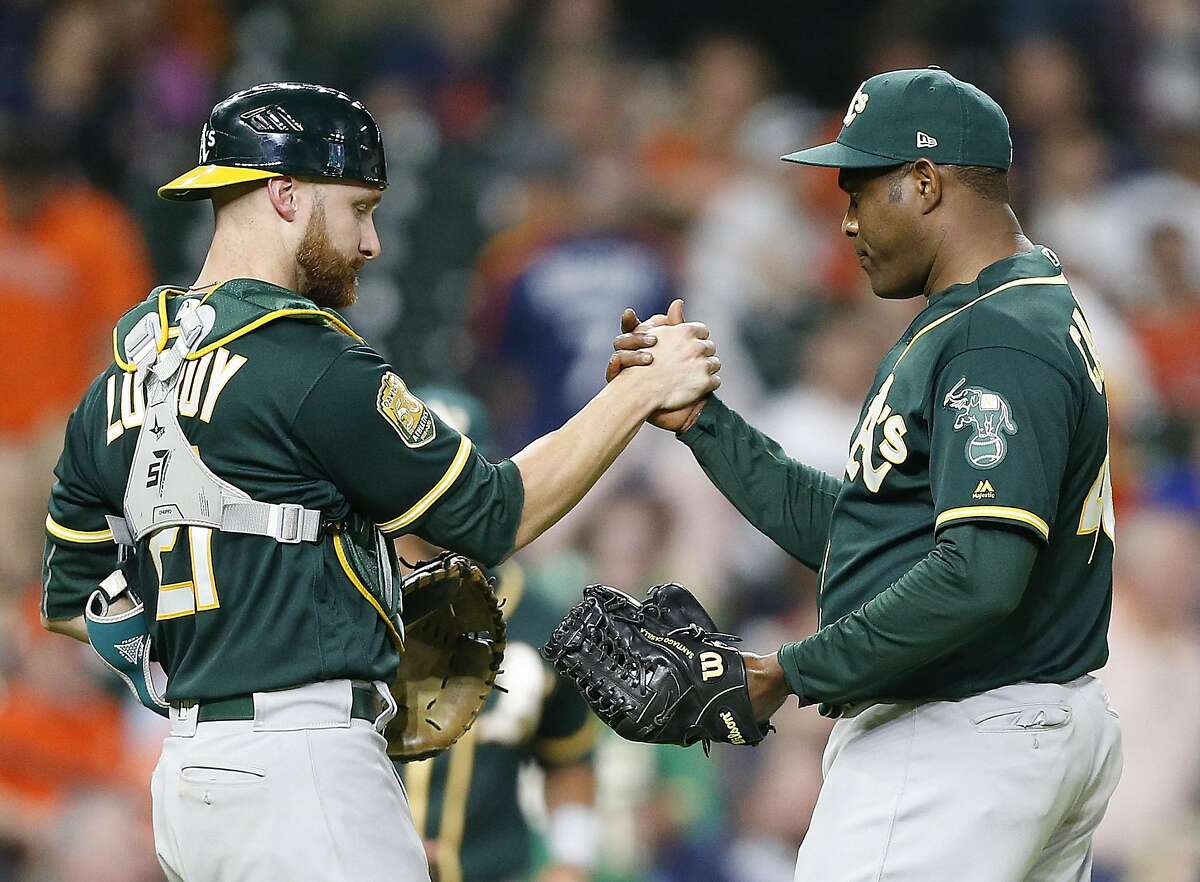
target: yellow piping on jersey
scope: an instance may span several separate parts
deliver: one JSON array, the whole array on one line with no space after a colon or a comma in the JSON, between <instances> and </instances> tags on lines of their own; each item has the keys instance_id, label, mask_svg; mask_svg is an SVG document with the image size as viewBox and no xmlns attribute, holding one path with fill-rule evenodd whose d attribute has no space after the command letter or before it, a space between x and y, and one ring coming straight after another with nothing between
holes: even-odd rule
<instances>
[{"instance_id":1,"label":"yellow piping on jersey","mask_svg":"<svg viewBox=\"0 0 1200 882\"><path fill-rule=\"evenodd\" d=\"M384 533L395 532L410 524L426 512L449 488L457 478L465 466L474 445L466 435L462 435L456 455L439 481L416 503L403 513L395 518L378 526Z\"/></svg>"},{"instance_id":2,"label":"yellow piping on jersey","mask_svg":"<svg viewBox=\"0 0 1200 882\"><path fill-rule=\"evenodd\" d=\"M964 519L983 518L994 518L1019 522L1032 527L1040 533L1044 539L1049 540L1050 527L1045 520L1033 513L1020 508L1001 506L970 506L950 509L943 512L936 518L935 529L947 523Z\"/></svg>"},{"instance_id":3,"label":"yellow piping on jersey","mask_svg":"<svg viewBox=\"0 0 1200 882\"><path fill-rule=\"evenodd\" d=\"M333 543L336 555L343 570L351 582L361 595L370 603L387 627L390 637L398 650L403 651L403 639L386 613L377 600L363 584L350 565L346 557L340 534L333 533Z\"/></svg>"},{"instance_id":4,"label":"yellow piping on jersey","mask_svg":"<svg viewBox=\"0 0 1200 882\"><path fill-rule=\"evenodd\" d=\"M195 360L227 343L232 341L276 319L292 316L312 316L321 318L332 327L360 343L365 342L347 323L327 311L315 308L287 308L273 311L262 316L217 340L187 355L186 360ZM127 372L135 372L137 366L123 360L117 338L117 330L114 326L113 335L114 360L121 369ZM168 291L160 292L159 310L164 330L163 338L158 344L158 351L162 350L167 340L169 332L165 316L165 297Z\"/></svg>"},{"instance_id":5,"label":"yellow piping on jersey","mask_svg":"<svg viewBox=\"0 0 1200 882\"><path fill-rule=\"evenodd\" d=\"M168 293L170 289L164 289L159 295L157 307L160 321L160 336L156 344L157 351L161 352L164 348L169 337L169 325L167 317L166 302Z\"/></svg>"},{"instance_id":6,"label":"yellow piping on jersey","mask_svg":"<svg viewBox=\"0 0 1200 882\"><path fill-rule=\"evenodd\" d=\"M538 758L549 765L564 765L578 761L593 749L598 737L597 719L589 713L579 729L570 735L554 738L540 738L533 749Z\"/></svg>"},{"instance_id":7,"label":"yellow piping on jersey","mask_svg":"<svg viewBox=\"0 0 1200 882\"><path fill-rule=\"evenodd\" d=\"M160 321L160 336L156 343L156 351L161 352L164 348L170 336L170 330L167 319L166 301L169 294L173 291L180 296L185 293L177 289L165 288L158 293L157 311ZM117 326L113 328L113 344L114 360L121 369L128 372L136 372L136 365L126 362L121 356L121 351L117 338Z\"/></svg>"},{"instance_id":8,"label":"yellow piping on jersey","mask_svg":"<svg viewBox=\"0 0 1200 882\"><path fill-rule=\"evenodd\" d=\"M46 518L45 527L48 533L56 538L66 541L83 544L93 544L113 541L113 534L111 530L87 531L75 530L57 523L49 513Z\"/></svg>"},{"instance_id":9,"label":"yellow piping on jersey","mask_svg":"<svg viewBox=\"0 0 1200 882\"><path fill-rule=\"evenodd\" d=\"M1021 278L1002 284L978 297L961 307L933 321L916 333L897 359L892 368L893 373L913 345L925 334L967 309L983 300L1001 292L1015 287L1033 285L1069 285L1062 273L1052 277L1043 277Z\"/></svg>"},{"instance_id":10,"label":"yellow piping on jersey","mask_svg":"<svg viewBox=\"0 0 1200 882\"><path fill-rule=\"evenodd\" d=\"M235 331L186 355L187 360L195 360L229 342L242 336L275 319L291 316L320 316L331 326L360 343L365 342L348 324L330 313L316 308L290 308L277 310L260 317Z\"/></svg>"}]
</instances>

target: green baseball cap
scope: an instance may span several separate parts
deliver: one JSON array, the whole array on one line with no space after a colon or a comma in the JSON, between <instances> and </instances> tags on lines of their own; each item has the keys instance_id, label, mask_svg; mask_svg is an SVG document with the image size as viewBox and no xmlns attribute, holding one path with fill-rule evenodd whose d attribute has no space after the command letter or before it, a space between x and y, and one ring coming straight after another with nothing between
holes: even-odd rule
<instances>
[{"instance_id":1,"label":"green baseball cap","mask_svg":"<svg viewBox=\"0 0 1200 882\"><path fill-rule=\"evenodd\" d=\"M979 88L957 79L935 65L925 69L899 70L879 74L862 83L852 98L836 141L782 156L783 160L809 165L842 168L871 168L897 165L924 157L939 164L1009 169L1012 161L1012 147L1008 121L1001 107Z\"/></svg>"}]
</instances>

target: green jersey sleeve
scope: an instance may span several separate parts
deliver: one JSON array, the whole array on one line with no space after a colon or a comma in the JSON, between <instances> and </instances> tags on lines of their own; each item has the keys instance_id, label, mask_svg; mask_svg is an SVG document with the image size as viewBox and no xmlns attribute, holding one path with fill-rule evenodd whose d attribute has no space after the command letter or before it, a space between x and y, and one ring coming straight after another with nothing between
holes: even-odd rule
<instances>
[{"instance_id":1,"label":"green jersey sleeve","mask_svg":"<svg viewBox=\"0 0 1200 882\"><path fill-rule=\"evenodd\" d=\"M97 586L117 565L117 549L104 515L114 513L104 499L95 471L94 462L86 427L94 421L81 414L88 406L86 401L70 416L64 439L64 447L54 471L55 478L49 498L42 570L42 613L50 620L70 619L82 615L88 599Z\"/></svg>"},{"instance_id":2,"label":"green jersey sleeve","mask_svg":"<svg viewBox=\"0 0 1200 882\"><path fill-rule=\"evenodd\" d=\"M1022 599L1037 553L1036 541L1024 534L989 524L957 524L943 532L933 550L895 582L858 609L800 641L783 645L777 655L790 690L805 704L824 703L835 707L868 699L888 699L887 685L901 682L908 673L943 656L1010 615Z\"/></svg>"},{"instance_id":3,"label":"green jersey sleeve","mask_svg":"<svg viewBox=\"0 0 1200 882\"><path fill-rule=\"evenodd\" d=\"M1070 438L1078 413L1068 379L1046 362L1021 350L1002 347L969 349L950 360L937 377L931 408L930 482L935 506L935 531L953 524L984 521L1014 525L1034 534L1042 542L1048 541L1067 459Z\"/></svg>"},{"instance_id":4,"label":"green jersey sleeve","mask_svg":"<svg viewBox=\"0 0 1200 882\"><path fill-rule=\"evenodd\" d=\"M294 418L293 433L298 445L309 453L314 464L346 497L352 509L374 520L386 534L414 533L487 564L494 564L512 549L523 502L523 489L517 469L510 462L494 466L477 453L468 437L455 431L414 395L376 352L365 346L353 346L340 353L310 389Z\"/></svg>"},{"instance_id":5,"label":"green jersey sleeve","mask_svg":"<svg viewBox=\"0 0 1200 882\"><path fill-rule=\"evenodd\" d=\"M837 478L789 458L776 442L754 428L712 395L693 426L677 437L687 445L710 480L750 523L789 554L814 570L820 568L828 537L833 508L841 483Z\"/></svg>"}]
</instances>

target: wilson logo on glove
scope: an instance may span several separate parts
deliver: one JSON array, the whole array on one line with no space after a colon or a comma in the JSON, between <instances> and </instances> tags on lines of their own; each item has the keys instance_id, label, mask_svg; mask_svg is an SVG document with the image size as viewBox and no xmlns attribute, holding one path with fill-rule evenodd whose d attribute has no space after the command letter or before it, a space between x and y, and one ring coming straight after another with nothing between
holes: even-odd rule
<instances>
[{"instance_id":1,"label":"wilson logo on glove","mask_svg":"<svg viewBox=\"0 0 1200 882\"><path fill-rule=\"evenodd\" d=\"M742 745L759 743L771 728L755 720L746 685L746 668L741 654L730 645L740 639L720 632L699 601L682 585L671 583L651 587L643 603L608 585L589 585L581 601L573 607L542 649L543 656L580 691L598 717L618 734L632 741L684 745L702 742L706 751L712 741Z\"/></svg>"},{"instance_id":2,"label":"wilson logo on glove","mask_svg":"<svg viewBox=\"0 0 1200 882\"><path fill-rule=\"evenodd\" d=\"M729 712L721 712L720 718L728 728L729 742L736 745L741 745L746 743L744 738L733 717Z\"/></svg>"},{"instance_id":3,"label":"wilson logo on glove","mask_svg":"<svg viewBox=\"0 0 1200 882\"><path fill-rule=\"evenodd\" d=\"M705 681L723 676L725 671L721 656L715 652L705 652L700 654L700 658L702 669L702 679Z\"/></svg>"}]
</instances>

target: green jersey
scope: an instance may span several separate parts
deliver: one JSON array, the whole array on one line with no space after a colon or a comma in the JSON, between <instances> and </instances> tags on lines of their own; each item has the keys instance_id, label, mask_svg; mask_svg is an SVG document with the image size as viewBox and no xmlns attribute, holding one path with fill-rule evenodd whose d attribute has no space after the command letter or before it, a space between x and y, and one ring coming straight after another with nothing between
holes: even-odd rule
<instances>
[{"instance_id":1,"label":"green jersey","mask_svg":"<svg viewBox=\"0 0 1200 882\"><path fill-rule=\"evenodd\" d=\"M137 588L148 609L157 656L168 675L168 700L207 700L335 678L390 679L398 660L399 636L368 589L372 568L390 563L356 536L412 532L486 562L499 561L512 547L523 499L520 475L510 461L493 466L409 392L400 377L339 318L290 291L252 279L226 282L204 296L217 315L216 324L190 355L179 384L178 421L207 468L260 502L297 504L322 512L328 526L317 543L280 544L272 538L188 527L162 529L140 540L134 562ZM50 500L43 571L43 610L50 620L77 617L99 581L113 569L117 555L105 515L120 516L130 467L146 408L143 387L115 344L145 313L159 311L166 345L184 292L162 287L124 317L114 332L114 364L98 377L70 418Z\"/></svg>"},{"instance_id":2,"label":"green jersey","mask_svg":"<svg viewBox=\"0 0 1200 882\"><path fill-rule=\"evenodd\" d=\"M493 690L478 721L451 749L427 761L400 765L417 830L423 837L437 841L437 877L444 882L490 882L528 877L533 855L533 833L518 806L518 774L525 765L535 763L546 769L588 760L597 734L596 722L580 694L557 677L536 651L560 618L533 589L526 591L522 569L512 560L499 568L498 592L503 602L509 631L502 675L497 679L506 691Z\"/></svg>"},{"instance_id":3,"label":"green jersey","mask_svg":"<svg viewBox=\"0 0 1200 882\"><path fill-rule=\"evenodd\" d=\"M933 553L940 532L960 525L987 524L1022 532L1041 547L1018 605L1001 620L904 671L877 670L870 694L817 696L817 700L955 698L1018 681L1066 682L1102 666L1107 656L1106 634L1111 602L1113 520L1108 451L1108 412L1103 375L1090 330L1052 251L1040 248L993 263L973 283L956 285L934 296L881 363L851 442L841 485L785 460L771 441L747 436L748 427L713 428L732 417L718 408L684 437L710 474L750 519L808 563L821 563L820 609L826 633L781 648L780 659L793 684L820 655L866 659L885 650L869 620L877 599ZM831 631L855 618L856 652L830 638ZM912 613L906 630L914 636L934 625ZM745 449L733 455L717 435L739 436ZM766 469L769 477L751 482L745 472ZM765 485L772 474L781 478L773 490Z\"/></svg>"}]
</instances>

